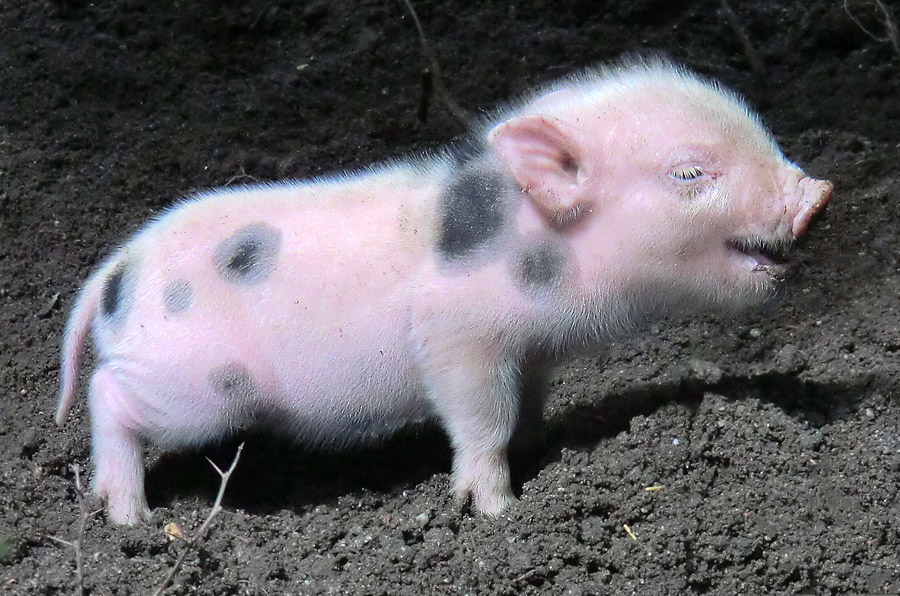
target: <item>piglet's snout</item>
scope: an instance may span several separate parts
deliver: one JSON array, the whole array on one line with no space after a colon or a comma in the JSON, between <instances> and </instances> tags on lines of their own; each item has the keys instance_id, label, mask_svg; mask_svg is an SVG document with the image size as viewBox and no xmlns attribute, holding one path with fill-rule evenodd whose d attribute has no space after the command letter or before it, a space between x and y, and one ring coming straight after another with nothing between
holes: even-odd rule
<instances>
[{"instance_id":1,"label":"piglet's snout","mask_svg":"<svg viewBox=\"0 0 900 596\"><path fill-rule=\"evenodd\" d=\"M791 231L794 238L798 238L803 235L813 217L823 209L830 199L833 187L831 181L803 177L798 183L794 192L799 196L798 209L792 220Z\"/></svg>"}]
</instances>

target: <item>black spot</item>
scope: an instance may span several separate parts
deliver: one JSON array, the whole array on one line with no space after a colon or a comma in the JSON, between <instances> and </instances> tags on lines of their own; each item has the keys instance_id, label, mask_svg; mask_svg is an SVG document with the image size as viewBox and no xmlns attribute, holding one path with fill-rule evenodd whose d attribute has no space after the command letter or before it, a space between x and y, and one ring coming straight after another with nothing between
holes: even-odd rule
<instances>
[{"instance_id":1,"label":"black spot","mask_svg":"<svg viewBox=\"0 0 900 596\"><path fill-rule=\"evenodd\" d=\"M457 179L446 191L441 201L439 251L448 258L457 258L471 253L484 243L499 234L504 222L504 213L502 208L504 189L503 182L497 175L479 172L470 172Z\"/></svg>"},{"instance_id":2,"label":"black spot","mask_svg":"<svg viewBox=\"0 0 900 596\"><path fill-rule=\"evenodd\" d=\"M123 282L125 274L125 267L124 263L120 263L116 267L113 272L107 279L104 286L102 297L102 310L104 315L108 317L114 315L119 306L122 297L121 294L123 290Z\"/></svg>"},{"instance_id":3,"label":"black spot","mask_svg":"<svg viewBox=\"0 0 900 596\"><path fill-rule=\"evenodd\" d=\"M181 279L172 282L168 284L164 291L164 301L165 309L171 313L177 313L185 310L191 306L193 301L192 288L188 281Z\"/></svg>"},{"instance_id":4,"label":"black spot","mask_svg":"<svg viewBox=\"0 0 900 596\"><path fill-rule=\"evenodd\" d=\"M274 267L280 247L281 233L276 229L262 222L258 222L239 229L230 237L219 243L214 252L214 260L216 268L225 280L235 283L255 284L266 279Z\"/></svg>"},{"instance_id":5,"label":"black spot","mask_svg":"<svg viewBox=\"0 0 900 596\"><path fill-rule=\"evenodd\" d=\"M238 363L230 363L211 372L209 379L212 385L218 395L229 400L236 400L248 405L247 400L255 400L259 395L259 391L246 367Z\"/></svg>"},{"instance_id":6,"label":"black spot","mask_svg":"<svg viewBox=\"0 0 900 596\"><path fill-rule=\"evenodd\" d=\"M525 289L541 289L552 284L561 276L564 257L563 252L551 241L540 241L526 248L522 253L518 262L517 277Z\"/></svg>"}]
</instances>

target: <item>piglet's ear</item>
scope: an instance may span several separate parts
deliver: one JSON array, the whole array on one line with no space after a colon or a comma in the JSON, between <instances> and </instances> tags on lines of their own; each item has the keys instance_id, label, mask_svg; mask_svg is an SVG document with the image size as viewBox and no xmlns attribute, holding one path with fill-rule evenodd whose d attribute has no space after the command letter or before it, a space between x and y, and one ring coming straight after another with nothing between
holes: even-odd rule
<instances>
[{"instance_id":1,"label":"piglet's ear","mask_svg":"<svg viewBox=\"0 0 900 596\"><path fill-rule=\"evenodd\" d=\"M577 215L584 202L584 197L580 134L572 125L553 117L542 115L527 115L515 117L495 127L488 135L487 141L497 153L519 185L524 189L542 212L557 221L567 220Z\"/></svg>"}]
</instances>

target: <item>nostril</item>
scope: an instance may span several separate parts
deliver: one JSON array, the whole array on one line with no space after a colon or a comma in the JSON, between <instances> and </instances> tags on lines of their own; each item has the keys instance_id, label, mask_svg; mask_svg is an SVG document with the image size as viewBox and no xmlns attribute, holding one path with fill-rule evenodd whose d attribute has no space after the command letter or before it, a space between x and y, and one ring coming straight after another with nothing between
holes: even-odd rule
<instances>
[{"instance_id":1,"label":"nostril","mask_svg":"<svg viewBox=\"0 0 900 596\"><path fill-rule=\"evenodd\" d=\"M833 192L833 184L829 181L822 181L822 194L820 198L820 201L823 207L828 203L830 199Z\"/></svg>"},{"instance_id":2,"label":"nostril","mask_svg":"<svg viewBox=\"0 0 900 596\"><path fill-rule=\"evenodd\" d=\"M800 209L792 221L791 232L796 239L802 236L807 230L817 214L822 212L828 203L834 186L830 181L805 178L799 182L802 195L800 202Z\"/></svg>"},{"instance_id":3,"label":"nostril","mask_svg":"<svg viewBox=\"0 0 900 596\"><path fill-rule=\"evenodd\" d=\"M804 233L808 233L821 225L819 222L823 219L823 215L827 206L827 202L820 207L818 211L812 212L808 220L807 221Z\"/></svg>"}]
</instances>

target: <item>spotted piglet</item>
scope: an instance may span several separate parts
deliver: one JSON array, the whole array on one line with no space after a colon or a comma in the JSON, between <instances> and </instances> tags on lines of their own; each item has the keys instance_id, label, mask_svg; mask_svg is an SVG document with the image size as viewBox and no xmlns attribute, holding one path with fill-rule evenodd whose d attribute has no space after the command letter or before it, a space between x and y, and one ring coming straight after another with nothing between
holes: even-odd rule
<instances>
[{"instance_id":1,"label":"spotted piglet","mask_svg":"<svg viewBox=\"0 0 900 596\"><path fill-rule=\"evenodd\" d=\"M544 89L476 129L465 149L318 179L214 190L178 203L120 248L91 276L78 297L65 334L57 422L62 425L72 404L81 352L90 327L99 360L88 387L95 469L93 485L115 523L134 524L151 516L144 495L143 442L174 448L201 445L252 424L278 429L310 444L337 446L379 437L409 423L438 419L453 445L453 493L483 513L495 516L513 503L506 450L523 412L539 410L539 402L524 403L521 394L537 365L576 349L594 346L672 310L732 310L759 303L772 294L784 272L779 259L830 197L831 183L810 178L785 158L754 114L736 96L669 64L655 61L591 70Z\"/></svg>"}]
</instances>

